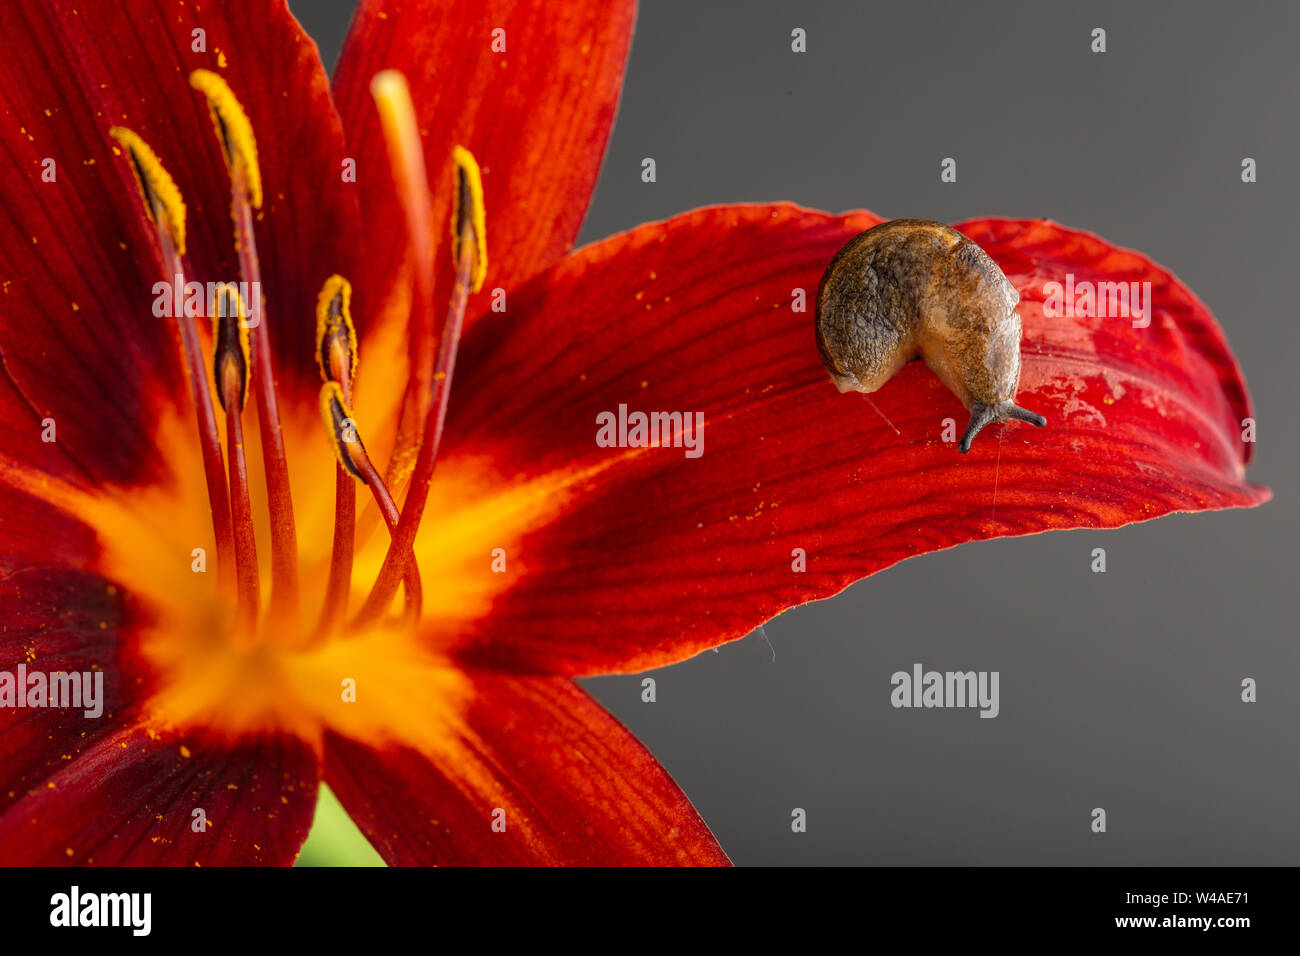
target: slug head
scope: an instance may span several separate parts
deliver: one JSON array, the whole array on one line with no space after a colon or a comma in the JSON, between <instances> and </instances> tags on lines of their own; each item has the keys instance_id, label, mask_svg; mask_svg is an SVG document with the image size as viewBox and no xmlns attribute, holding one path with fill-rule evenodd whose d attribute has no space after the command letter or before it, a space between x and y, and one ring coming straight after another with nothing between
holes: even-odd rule
<instances>
[{"instance_id":1,"label":"slug head","mask_svg":"<svg viewBox=\"0 0 1300 956\"><path fill-rule=\"evenodd\" d=\"M928 365L970 411L970 421L958 445L960 453L967 453L974 438L989 423L1016 420L1043 427L1047 419L1016 404L1020 373L1021 320L1017 312L1019 293L992 259L971 240L961 236L946 256L938 256L921 302L921 353Z\"/></svg>"}]
</instances>

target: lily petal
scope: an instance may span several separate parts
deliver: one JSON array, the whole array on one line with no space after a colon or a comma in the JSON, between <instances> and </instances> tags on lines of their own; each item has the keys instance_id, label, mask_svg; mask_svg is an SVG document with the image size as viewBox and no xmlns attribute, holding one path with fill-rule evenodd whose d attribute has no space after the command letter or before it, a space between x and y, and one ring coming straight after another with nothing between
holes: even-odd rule
<instances>
[{"instance_id":1,"label":"lily petal","mask_svg":"<svg viewBox=\"0 0 1300 956\"><path fill-rule=\"evenodd\" d=\"M941 438L946 417L961 431L967 412L922 363L912 363L872 397L880 413L830 385L813 342L814 300L821 272L844 241L879 221L867 212L835 216L778 204L708 208L636 229L580 250L516 295L508 315L486 317L465 339L432 512L454 517L470 495L522 499L530 487L545 488L547 507L533 509L513 532L508 580L486 614L447 623L460 654L487 666L576 675L638 670L673 662L743 635L788 607L830 595L905 558L975 540L1069 528L1110 528L1174 512L1252 506L1269 498L1267 489L1245 483L1240 421L1251 414L1243 382L1214 318L1177 279L1142 256L1053 223L1004 221L968 224L1021 292L1024 330L1021 402L1049 419L1047 429L997 425L964 456ZM1150 280L1154 315L1149 329L1135 328L1128 319L1044 318L1042 283L1071 273L1083 280ZM704 413L703 455L692 459L683 448L601 448L596 442L598 415L628 410ZM458 460L504 462L471 489L455 482Z\"/></svg>"},{"instance_id":2,"label":"lily petal","mask_svg":"<svg viewBox=\"0 0 1300 956\"><path fill-rule=\"evenodd\" d=\"M481 167L487 217L488 273L484 291L468 305L470 325L495 286L512 291L570 251L588 205L613 122L635 15L634 0L572 0L563 4L519 4L501 0L465 4L448 0L362 0L354 19L335 74L334 93L358 167L365 233L371 237L353 285L372 289L375 303L395 287L402 257L391 254L397 237L406 236L405 221L389 176L384 142L369 89L371 78L383 68L398 68L407 78L424 142L439 248L435 303L446 303L452 285L452 256L443 248L450 239L453 146L468 147Z\"/></svg>"},{"instance_id":3,"label":"lily petal","mask_svg":"<svg viewBox=\"0 0 1300 956\"><path fill-rule=\"evenodd\" d=\"M269 736L226 745L152 735L136 726L111 731L77 748L41 782L28 790L0 816L0 860L5 865L95 864L100 865L287 865L293 861L310 827L319 785L314 756L306 745L290 737Z\"/></svg>"},{"instance_id":4,"label":"lily petal","mask_svg":"<svg viewBox=\"0 0 1300 956\"><path fill-rule=\"evenodd\" d=\"M724 865L729 862L696 812L656 760L613 718L567 678L527 678L473 672L474 705L436 759L407 747L374 748L333 734L326 738L326 781L381 855L392 865L469 864L677 864Z\"/></svg>"}]
</instances>

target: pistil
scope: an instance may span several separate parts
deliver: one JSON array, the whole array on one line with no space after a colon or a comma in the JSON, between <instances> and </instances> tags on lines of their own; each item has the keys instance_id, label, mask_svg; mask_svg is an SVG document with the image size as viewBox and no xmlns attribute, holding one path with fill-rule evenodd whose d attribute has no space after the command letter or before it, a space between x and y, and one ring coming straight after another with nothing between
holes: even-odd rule
<instances>
[{"instance_id":1,"label":"pistil","mask_svg":"<svg viewBox=\"0 0 1300 956\"><path fill-rule=\"evenodd\" d=\"M424 414L432 389L435 340L433 303L434 273L433 217L422 143L408 86L403 75L397 70L384 70L373 76L371 90L381 122L395 189L406 219L413 283L408 349L410 373L402 405L394 447L387 469L387 480L399 497L404 493L419 447Z\"/></svg>"}]
</instances>

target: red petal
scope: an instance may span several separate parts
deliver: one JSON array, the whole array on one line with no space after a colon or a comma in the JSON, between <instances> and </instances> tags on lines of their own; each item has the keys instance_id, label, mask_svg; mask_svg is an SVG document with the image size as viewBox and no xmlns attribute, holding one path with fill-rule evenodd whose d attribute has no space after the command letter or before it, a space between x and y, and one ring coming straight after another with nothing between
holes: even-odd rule
<instances>
[{"instance_id":1,"label":"red petal","mask_svg":"<svg viewBox=\"0 0 1300 956\"><path fill-rule=\"evenodd\" d=\"M102 92L82 86L76 42L98 48L71 15L53 5L7 4L0 8L0 29L6 38L6 56L0 60L0 176L6 184L0 195L0 297L6 316L0 327L1 380L4 418L39 436L41 417L55 417L61 448L50 448L30 463L63 472L61 455L74 448L97 474L116 477L131 474L148 451L145 404L160 381L172 388L180 383L170 359L171 339L161 334L149 307L149 288L163 270L146 239L140 198L128 172L112 154L107 131L120 114L107 111ZM52 183L41 180L47 170L56 177Z\"/></svg>"},{"instance_id":2,"label":"red petal","mask_svg":"<svg viewBox=\"0 0 1300 956\"><path fill-rule=\"evenodd\" d=\"M99 718L87 718L83 709L0 707L0 830L17 818L14 809L28 790L44 787L47 779L64 767L71 756L119 727L135 686L125 674L118 654L123 613L118 599L102 579L84 572L26 567L6 556L0 563L0 667L17 684L20 664L29 673L83 672L89 670L103 672L103 711ZM8 863L11 851L9 840L3 840L0 854Z\"/></svg>"},{"instance_id":3,"label":"red petal","mask_svg":"<svg viewBox=\"0 0 1300 956\"><path fill-rule=\"evenodd\" d=\"M1173 512L1255 505L1269 498L1267 490L1244 483L1239 421L1250 412L1233 359L1209 312L1177 281L1143 257L1042 221L972 225L1024 296L1022 404L1047 416L1045 430L1013 425L990 429L965 457L939 438L945 416L964 428L967 412L922 363L910 364L872 398L900 436L857 396L837 394L819 361L813 338L814 297L822 271L844 241L878 221L867 213L833 216L780 205L704 209L632 231L579 251L512 299L510 313L485 319L465 339L445 447L448 459L488 458L500 464L495 487L437 489L438 507L452 509L465 496L522 490L535 478L567 475L566 502L552 522L521 529L510 559L517 577L484 618L460 633L461 651L498 666L576 673L638 670L675 661L744 634L787 607L836 593L848 584L905 558L972 540L1074 527L1108 528ZM1154 321L1145 331L1123 320L1043 319L1041 280L1071 272L1081 279L1142 278L1153 282ZM627 452L596 447L596 416L624 403L632 410L705 413L704 456L693 460L674 447ZM806 290L807 312L791 311L794 289ZM806 574L793 571L795 548L806 551Z\"/></svg>"},{"instance_id":4,"label":"red petal","mask_svg":"<svg viewBox=\"0 0 1300 956\"><path fill-rule=\"evenodd\" d=\"M289 736L246 739L236 744L206 743L198 739L158 735L132 727L117 729L70 748L69 754L51 754L43 776L23 782L26 788L0 818L0 864L193 865L287 865L293 861L310 828L319 782L315 757L306 745ZM208 825L201 833L194 830L200 808Z\"/></svg>"},{"instance_id":5,"label":"red petal","mask_svg":"<svg viewBox=\"0 0 1300 956\"><path fill-rule=\"evenodd\" d=\"M111 125L128 125L147 140L176 180L186 204L191 281L238 280L229 204L230 186L206 104L187 84L188 72L201 67L224 72L248 112L258 139L265 200L257 232L272 337L286 355L280 366L299 368L306 381L313 375L314 303L321 281L345 259L339 245L352 239L356 199L341 180L342 132L329 100L328 82L313 45L280 1L242 0L205 7L137 1L103 4L51 1L39 4L3 4L0 15L7 53L0 65L0 176L7 183L0 201L0 300L6 313L0 336L3 367L21 395L22 415L55 418L62 449L97 477L127 480L152 464L152 411L164 394L183 395L172 322L153 316L153 284L166 278L132 173L107 133ZM42 181L46 158L55 161L56 181ZM195 52L193 30L204 30L205 51ZM4 418L18 413L6 400Z\"/></svg>"},{"instance_id":6,"label":"red petal","mask_svg":"<svg viewBox=\"0 0 1300 956\"><path fill-rule=\"evenodd\" d=\"M569 251L585 214L614 117L634 19L634 0L576 0L556 5L517 4L503 0L468 3L451 0L364 0L358 9L336 71L334 91L357 166L367 243L365 264L357 269L374 303L382 302L402 261L392 251L407 229L392 186L385 148L369 88L372 76L384 68L397 68L407 76L422 133L439 239L449 237L452 198L451 151L456 144L472 151L481 167L487 216L488 274L482 297L498 286L512 290ZM437 303L446 302L451 286L452 260L439 244ZM505 53L492 52L495 29L505 30ZM468 317L481 311L471 300Z\"/></svg>"},{"instance_id":7,"label":"red petal","mask_svg":"<svg viewBox=\"0 0 1300 956\"><path fill-rule=\"evenodd\" d=\"M618 723L568 679L522 678L474 673L475 702L437 762L410 748L378 750L334 735L326 739L326 781L380 854L393 865L466 864L727 864L727 859L698 815L658 762ZM504 810L504 832L493 830L494 810Z\"/></svg>"}]
</instances>

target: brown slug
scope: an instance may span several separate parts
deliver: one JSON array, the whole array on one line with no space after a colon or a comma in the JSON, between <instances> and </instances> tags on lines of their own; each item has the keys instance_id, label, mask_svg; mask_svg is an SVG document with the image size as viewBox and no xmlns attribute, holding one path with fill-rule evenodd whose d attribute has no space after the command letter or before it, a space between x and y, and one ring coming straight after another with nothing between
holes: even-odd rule
<instances>
[{"instance_id":1,"label":"brown slug","mask_svg":"<svg viewBox=\"0 0 1300 956\"><path fill-rule=\"evenodd\" d=\"M837 252L820 281L816 306L816 340L822 361L839 391L874 392L906 363L919 356L971 413L958 447L963 454L984 425L1015 419L1042 427L1047 419L1014 403L1020 375L1021 322L1016 310L1020 295L995 263L977 244L946 224L924 220L902 219L880 224L854 237Z\"/></svg>"}]
</instances>

